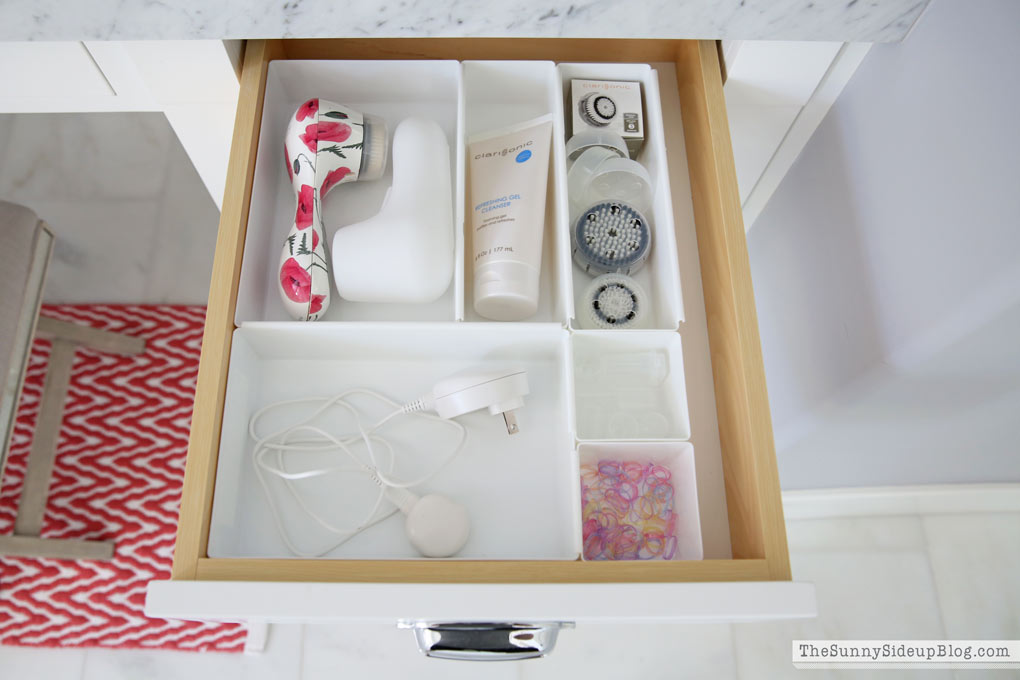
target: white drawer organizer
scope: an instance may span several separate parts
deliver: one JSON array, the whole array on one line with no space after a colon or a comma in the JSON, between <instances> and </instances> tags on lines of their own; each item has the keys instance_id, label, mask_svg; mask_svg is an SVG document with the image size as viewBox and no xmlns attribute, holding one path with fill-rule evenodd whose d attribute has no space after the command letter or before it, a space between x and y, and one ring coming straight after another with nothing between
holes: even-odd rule
<instances>
[{"instance_id":1,"label":"white drawer organizer","mask_svg":"<svg viewBox=\"0 0 1020 680\"><path fill-rule=\"evenodd\" d=\"M603 449L608 457L657 451L651 442L691 440L679 328L683 316L657 75L648 65L556 65L551 62L357 61L274 62L270 69L236 314L208 550L213 558L292 558L279 536L253 468L247 423L253 413L272 402L331 394L366 386L401 402L428 391L436 381L466 368L513 364L526 368L532 390L519 414L521 432L508 437L501 420L481 411L459 419L469 429L465 451L421 490L446 494L467 506L472 522L471 539L456 559L577 559L582 555L577 440L604 440L606 424L623 422L627 439ZM295 204L279 151L284 127L298 105L317 94L385 118L391 131L404 116L419 115L436 119L449 138L456 211L457 254L454 280L444 297L427 305L352 303L336 297L323 320L307 323L287 320L277 292L278 251ZM651 297L650 330L573 331L574 296L592 278L572 264L569 241L563 103L571 77L642 81L645 94L648 136L639 159L650 171L655 189L652 256L636 277ZM473 312L469 240L465 238L465 141L468 136L548 113L554 114L554 140L549 185L538 314L524 323L490 322ZM390 170L382 180L340 185L325 204L328 244L335 230L376 213L390 182ZM324 557L355 559L416 558L397 516L355 537ZM362 483L347 488L334 476L301 485L308 504L324 515L355 519L371 503ZM398 446L400 478L420 477L435 458L410 456L434 435L449 436L449 429L410 419L387 431ZM703 555L694 475L685 475L676 491L678 507L686 508L683 558L700 559ZM271 479L287 527L297 544L315 548L328 538ZM269 431L293 421L293 411L281 422L265 421ZM714 427L702 434L717 451ZM307 466L328 465L333 459L324 455ZM722 488L707 491L724 502Z\"/></svg>"},{"instance_id":2,"label":"white drawer organizer","mask_svg":"<svg viewBox=\"0 0 1020 680\"><path fill-rule=\"evenodd\" d=\"M733 620L813 615L813 588L790 581L754 315L734 182L732 168L714 44L694 41L632 41L627 54L674 62L661 64L435 60L463 54L514 54L559 59L605 53L599 41L342 41L250 41L248 45L196 402L172 581L150 583L147 605L149 615L198 619L288 621L433 619L451 621ZM458 419L468 428L468 446L422 490L447 494L467 506L472 536L456 558L429 561L416 556L396 517L367 530L321 559L295 559L278 536L254 474L247 420L269 402L368 387L399 401L412 399L457 370L514 363L527 369L532 391L518 413L520 432L510 437L500 419L481 411ZM283 131L297 105L318 95L385 118L391 131L404 116L433 117L448 135L455 192L456 256L454 281L438 302L422 305L353 304L336 296L323 320L306 324L289 320L275 290L279 248L295 208L282 155ZM577 330L573 321L575 300L591 279L572 263L568 222L564 110L571 78L641 81L644 97L647 138L638 159L650 173L654 188L652 255L636 277L652 302L643 330ZM538 313L526 322L490 322L473 312L470 230L465 228L465 141L470 135L549 113L554 123ZM579 464L601 458L654 460L672 468L683 546L673 561L583 561ZM390 181L388 172L380 181L339 185L324 204L327 244L335 230L376 213ZM343 513L356 494L339 493L336 480L304 486L315 509ZM295 541L309 548L324 540L285 501L280 508ZM403 452L432 439L410 418L386 433Z\"/></svg>"}]
</instances>

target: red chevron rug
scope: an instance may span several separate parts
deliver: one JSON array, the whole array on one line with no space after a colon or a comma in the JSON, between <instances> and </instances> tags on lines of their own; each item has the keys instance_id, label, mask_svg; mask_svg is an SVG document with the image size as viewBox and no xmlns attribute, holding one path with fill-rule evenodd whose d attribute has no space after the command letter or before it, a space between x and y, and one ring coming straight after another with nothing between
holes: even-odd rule
<instances>
[{"instance_id":1,"label":"red chevron rug","mask_svg":"<svg viewBox=\"0 0 1020 680\"><path fill-rule=\"evenodd\" d=\"M205 311L205 307L158 305L45 305L43 315L145 338L147 350L138 357L123 357L82 349L77 350L42 535L46 537L116 540L115 557L109 562L0 557L0 644L55 647L161 648L202 651L241 651L245 637L245 628L236 624L211 624L145 618L143 611L146 584L153 579L169 579ZM0 534L11 533L50 349L49 341L35 340L0 493Z\"/></svg>"}]
</instances>

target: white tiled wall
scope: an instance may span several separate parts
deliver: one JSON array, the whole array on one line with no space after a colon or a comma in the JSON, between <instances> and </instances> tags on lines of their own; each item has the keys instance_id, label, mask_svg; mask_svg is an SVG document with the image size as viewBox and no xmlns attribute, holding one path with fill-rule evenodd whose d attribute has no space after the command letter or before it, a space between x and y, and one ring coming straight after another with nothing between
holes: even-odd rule
<instances>
[{"instance_id":1,"label":"white tiled wall","mask_svg":"<svg viewBox=\"0 0 1020 680\"><path fill-rule=\"evenodd\" d=\"M971 514L796 520L787 523L794 579L816 583L820 617L809 621L736 624L584 625L562 632L555 653L544 659L512 663L476 664L428 659L418 654L411 632L384 625L272 626L266 653L257 656L161 651L59 650L0 647L0 677L63 680L179 679L328 680L339 678L494 678L498 680L560 678L675 678L696 679L868 678L879 671L820 670L796 671L789 662L791 639L1020 639L1020 513ZM882 670L879 678L972 677L1017 678L1016 671L958 671Z\"/></svg>"}]
</instances>

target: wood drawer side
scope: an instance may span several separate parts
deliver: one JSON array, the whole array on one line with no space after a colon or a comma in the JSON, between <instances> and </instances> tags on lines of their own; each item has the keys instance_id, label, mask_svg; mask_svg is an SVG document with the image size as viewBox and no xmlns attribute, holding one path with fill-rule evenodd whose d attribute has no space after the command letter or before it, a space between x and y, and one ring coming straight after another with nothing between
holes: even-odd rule
<instances>
[{"instance_id":1,"label":"wood drawer side","mask_svg":"<svg viewBox=\"0 0 1020 680\"><path fill-rule=\"evenodd\" d=\"M199 557L205 557L211 511L234 316L262 112L268 63L279 55L279 43L275 41L249 41L246 45L235 124L214 259L198 375L172 571L172 579L195 579Z\"/></svg>"},{"instance_id":2,"label":"wood drawer side","mask_svg":"<svg viewBox=\"0 0 1020 680\"><path fill-rule=\"evenodd\" d=\"M733 555L734 559L766 558L772 579L790 580L790 571L772 427L750 269L717 48L710 41L678 41L676 61L678 83L707 316Z\"/></svg>"}]
</instances>

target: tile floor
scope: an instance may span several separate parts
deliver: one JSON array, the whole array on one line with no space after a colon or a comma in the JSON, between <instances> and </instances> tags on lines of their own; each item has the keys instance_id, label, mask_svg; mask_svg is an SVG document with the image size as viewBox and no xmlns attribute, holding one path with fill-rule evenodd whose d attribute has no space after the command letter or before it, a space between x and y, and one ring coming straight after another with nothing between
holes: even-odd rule
<instances>
[{"instance_id":1,"label":"tile floor","mask_svg":"<svg viewBox=\"0 0 1020 680\"><path fill-rule=\"evenodd\" d=\"M788 622L693 625L584 625L562 632L556 651L545 659L514 663L470 664L426 659L417 652L411 633L388 625L273 626L266 653L256 656L155 651L59 650L0 647L0 677L72 680L202 679L233 680L314 680L391 677L532 679L577 677L594 678L778 679L787 678L970 678L1020 678L1020 671L862 671L832 670L798 671L790 664L791 639L1020 639L1020 513L901 516L789 521L788 530L794 579L816 584L820 613L818 619Z\"/></svg>"},{"instance_id":2,"label":"tile floor","mask_svg":"<svg viewBox=\"0 0 1020 680\"><path fill-rule=\"evenodd\" d=\"M969 514L790 521L788 527L794 579L816 583L821 616L807 621L724 625L590 625L563 632L556 653L543 660L497 664L461 664L426 659L417 653L410 633L388 626L273 626L266 653L257 656L183 653L162 651L60 650L0 647L0 679L45 678L51 680L188 679L313 680L348 677L478 678L687 678L884 677L1020 677L1012 671L937 672L923 671L796 671L789 662L791 638L1020 638L1020 514ZM91 114L87 115L0 115L0 198L30 205L52 225L59 239L47 284L47 300L55 302L205 302L219 213L163 117L158 114Z\"/></svg>"}]
</instances>

